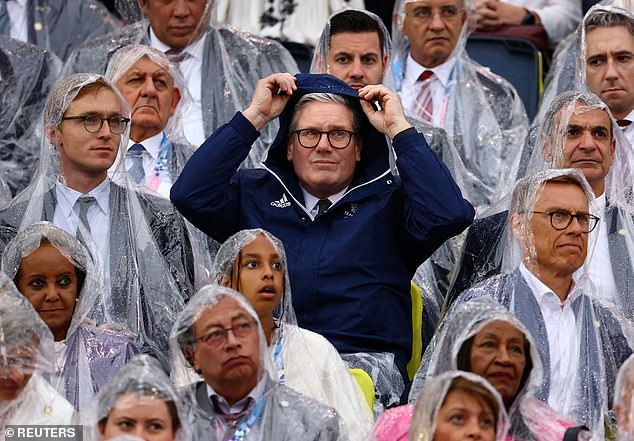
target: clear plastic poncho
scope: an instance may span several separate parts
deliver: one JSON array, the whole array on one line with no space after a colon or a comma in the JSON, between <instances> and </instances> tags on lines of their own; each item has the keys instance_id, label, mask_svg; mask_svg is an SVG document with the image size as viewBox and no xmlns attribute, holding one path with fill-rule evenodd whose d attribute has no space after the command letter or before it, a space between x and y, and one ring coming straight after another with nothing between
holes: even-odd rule
<instances>
[{"instance_id":1,"label":"clear plastic poncho","mask_svg":"<svg viewBox=\"0 0 634 441\"><path fill-rule=\"evenodd\" d=\"M409 441L434 441L436 431L438 414L448 394L455 379L462 378L483 387L496 399L498 407L496 418L496 441L502 441L506 439L508 427L508 418L501 399L497 391L483 378L474 374L467 372L451 370L442 373L427 383L420 392L420 397L415 406L408 437ZM485 401L480 398L480 402Z\"/></svg>"},{"instance_id":2,"label":"clear plastic poncho","mask_svg":"<svg viewBox=\"0 0 634 441\"><path fill-rule=\"evenodd\" d=\"M137 355L121 369L116 377L111 379L99 392L90 411L83 419L82 424L87 427L90 441L97 441L105 438L101 431L109 424L116 426L118 422L109 422L108 419L112 411L116 408L120 415L125 415L126 409L131 409L138 405L164 407L172 419L171 424L173 435L170 439L177 441L191 441L191 432L180 397L175 387L156 359L146 355ZM155 415L159 417L159 410ZM124 436L123 432L118 436Z\"/></svg>"},{"instance_id":3,"label":"clear plastic poncho","mask_svg":"<svg viewBox=\"0 0 634 441\"><path fill-rule=\"evenodd\" d=\"M16 194L28 185L36 168L40 144L39 123L46 99L59 76L62 62L52 53L39 47L0 35L0 107L2 111L0 115L0 178L7 182L12 194Z\"/></svg>"},{"instance_id":4,"label":"clear plastic poncho","mask_svg":"<svg viewBox=\"0 0 634 441\"><path fill-rule=\"evenodd\" d=\"M462 361L463 346L471 343L476 334L489 324L496 321L506 322L521 332L524 336L528 351L524 353L526 364L522 373L520 387L511 405L506 408L510 421L509 434L515 440L561 441L567 428L576 424L566 421L546 404L536 398L547 394L549 376L544 377L543 367L540 356L532 336L523 324L503 306L486 298L468 302L457 307L453 314L442 323L425 353L419 369L413 381L409 397L410 403L415 403L419 396L426 383L442 373L457 369L470 371L471 367L468 360Z\"/></svg>"},{"instance_id":5,"label":"clear plastic poncho","mask_svg":"<svg viewBox=\"0 0 634 441\"><path fill-rule=\"evenodd\" d=\"M191 108L191 96L186 88L182 74L176 65L169 60L165 54L149 46L138 44L123 47L115 52L108 64L105 77L116 84L138 61L144 57L166 70L173 79L174 87L180 91L180 100L173 114L169 119L164 129L154 176L146 180L146 187L168 198L171 185L162 184L163 174L169 175L169 182L175 182L195 149L187 140L184 134L183 122ZM195 280L195 286L200 287L209 282L209 272L213 263L212 255L219 245L184 219L186 225L194 258ZM112 168L113 172L117 170L119 166L116 161ZM125 155L118 157L123 160Z\"/></svg>"},{"instance_id":6,"label":"clear plastic poncho","mask_svg":"<svg viewBox=\"0 0 634 441\"><path fill-rule=\"evenodd\" d=\"M240 292L240 275L251 258L256 265L264 264L256 257L242 256L242 250L260 236L265 238L272 246L278 256L284 278L284 292L280 302L273 314L275 328L268 346L274 361L276 377L280 383L336 409L347 427L351 439L365 440L372 425L372 416L364 396L355 380L351 375L334 347L323 337L313 332L298 327L292 303L291 289L288 273L286 257L282 242L263 229L253 229L238 232L225 241L219 249L215 259L212 275L212 281Z\"/></svg>"},{"instance_id":7,"label":"clear plastic poncho","mask_svg":"<svg viewBox=\"0 0 634 441\"><path fill-rule=\"evenodd\" d=\"M451 66L447 87L442 95L442 103L433 102L433 117L426 112L433 94L426 94L427 98L419 97L420 89L417 82L415 89L404 87L410 48L409 42L403 31L406 5L412 0L398 0L394 7L393 22L392 55L385 78L385 85L399 92L409 114L444 128L457 151L464 166L475 178L465 182L476 187L466 193L474 207L487 206L511 189L520 164L522 147L529 128L525 109L518 94L510 83L469 58L465 46L468 37L475 28L475 0L465 0L463 8L466 18L455 47L443 65ZM433 77L422 82L426 86L438 81Z\"/></svg>"},{"instance_id":8,"label":"clear plastic poncho","mask_svg":"<svg viewBox=\"0 0 634 441\"><path fill-rule=\"evenodd\" d=\"M74 417L73 407L42 377L55 370L55 352L52 335L49 329L41 319L26 298L20 294L11 280L4 274L0 272L0 354L2 365L1 375L3 400L0 400L0 425L13 424L71 424Z\"/></svg>"},{"instance_id":9,"label":"clear plastic poncho","mask_svg":"<svg viewBox=\"0 0 634 441\"><path fill-rule=\"evenodd\" d=\"M2 271L15 281L18 276L22 260L48 242L81 273L82 277L74 311L65 339L55 343L56 355L55 372L47 378L77 409L84 409L92 402L96 393L138 350L127 337L106 324L99 325L89 317L102 316L104 295L102 270L96 267L85 246L73 236L49 222L38 222L22 230L7 246L2 256Z\"/></svg>"},{"instance_id":10,"label":"clear plastic poncho","mask_svg":"<svg viewBox=\"0 0 634 441\"><path fill-rule=\"evenodd\" d=\"M528 150L532 154L526 158L525 172L528 176L545 169L575 166L577 159L585 157L595 161L599 156L600 149L582 145L576 135L569 140L568 130L571 119L586 118L587 112L604 111L610 118L608 129L615 144L614 158L604 181L604 194L599 196L594 214L602 219L599 225L591 232L587 260L590 264L589 276L598 289L596 293L605 301L615 304L629 318L634 310L630 297L634 250L628 231L634 233L631 214L634 210L633 188L634 176L634 153L606 106L599 98L590 92L563 92L553 101L541 120L532 127L527 142ZM508 221L510 195L506 195L479 219L475 221L469 231L446 304L450 304L460 292L496 273L513 271L518 261L518 256L509 254L513 240ZM597 257L611 265L612 276L597 268ZM605 124L600 120L595 120L598 127Z\"/></svg>"},{"instance_id":11,"label":"clear plastic poncho","mask_svg":"<svg viewBox=\"0 0 634 441\"><path fill-rule=\"evenodd\" d=\"M634 356L630 356L623 364L619 370L615 386L615 394L613 406L616 415L617 423L617 441L629 441L634 440Z\"/></svg>"},{"instance_id":12,"label":"clear plastic poncho","mask_svg":"<svg viewBox=\"0 0 634 441\"><path fill-rule=\"evenodd\" d=\"M544 365L544 376L550 375L548 394L540 393L539 398L547 400L552 407L566 418L589 427L595 439L603 439L604 424L612 424L612 416L609 411L616 373L620 365L632 353L628 339L631 335L630 325L613 306L602 301L588 275L587 258L574 275L570 266L564 270L557 266L566 276L539 273L549 266L544 262L558 263L544 247L567 243L561 237L583 248L591 255L594 245L594 239L591 234L568 230L564 233L556 232L557 237L545 236L537 241L531 228L534 205L539 202L547 182L564 177L582 186L591 213L597 213L591 188L580 171L575 169L549 169L521 179L514 190L510 211L514 230L503 247L503 273L487 279L460 294L446 320L451 321L462 303L485 297L491 298L514 313L531 334ZM568 275L573 277L564 301L553 294L555 288L545 285L544 280L561 281ZM555 210L568 204L566 200L550 203ZM553 310L549 305L555 302L559 306ZM556 346L550 347L555 338L559 338ZM577 260L568 260L569 265L577 264ZM552 228L544 223L544 228Z\"/></svg>"},{"instance_id":13,"label":"clear plastic poncho","mask_svg":"<svg viewBox=\"0 0 634 441\"><path fill-rule=\"evenodd\" d=\"M1 248L20 231L34 223L44 220L58 222L70 233L82 237L91 257L103 271L105 291L104 302L106 306L103 314L90 316L99 323L107 322L128 329L135 343L143 351L158 357L166 367L169 363L167 355L169 335L175 315L182 309L192 290L193 268L189 242L183 220L168 200L147 192L139 192L128 178L123 166L114 172L111 181L105 180L94 189L94 195L108 210L106 222L92 226L103 228L110 234L94 237L79 217L79 210L71 198L80 193L64 185L67 180L55 145L45 138L41 145L39 170L29 187L0 212L0 244ZM56 129L68 107L84 87L99 84L115 93L121 116L129 115L127 104L112 84L101 75L91 74L75 74L62 79L55 87L47 102L44 113L43 132L48 133ZM128 141L128 130L120 135L118 155L123 155ZM65 205L69 214L63 214Z\"/></svg>"},{"instance_id":14,"label":"clear plastic poncho","mask_svg":"<svg viewBox=\"0 0 634 441\"><path fill-rule=\"evenodd\" d=\"M621 14L634 22L634 6L630 0L619 0L613 1L607 0L595 5L587 11L582 21L575 30L559 43L553 56L553 60L545 81L545 89L541 99L539 115L535 118L536 122L541 120L545 111L549 108L557 96L563 92L572 90L581 91L588 90L586 82L585 29L588 19L593 16L605 12Z\"/></svg>"},{"instance_id":15,"label":"clear plastic poncho","mask_svg":"<svg viewBox=\"0 0 634 441\"><path fill-rule=\"evenodd\" d=\"M205 11L190 43L183 51L194 51L202 60L202 68L199 72L181 66L180 68L193 100L200 100L204 133L204 137L210 136L217 128L231 119L235 113L248 107L257 81L275 72L298 72L297 65L291 55L279 43L249 34L240 32L215 20L215 0L208 0ZM86 43L75 51L69 58L65 68L67 72L76 72L87 71L103 73L110 58L119 48L131 44L150 44L148 19L144 19L100 39ZM268 124L243 164L247 168L257 167L266 157L267 147L273 142L279 125L275 122ZM190 142L196 146L201 141L186 127L185 135ZM200 77L201 86L198 94L194 92L190 83L195 77ZM185 123L193 116L190 111Z\"/></svg>"},{"instance_id":16,"label":"clear plastic poncho","mask_svg":"<svg viewBox=\"0 0 634 441\"><path fill-rule=\"evenodd\" d=\"M188 412L188 422L192 429L193 439L203 439L213 441L225 439L272 440L331 440L348 439L336 411L323 405L312 399L280 384L277 380L275 366L256 312L248 301L240 294L232 289L216 285L207 285L198 291L177 318L170 339L172 366L171 377L182 383L183 379L189 378L190 384L183 389L182 398ZM257 336L259 347L258 383L254 390L259 390L259 396L249 411L234 427L234 432L230 428L222 438L217 438L220 426L219 415L209 397L206 383L197 376L188 358L192 357L198 345L206 344L197 340L194 326L203 313L213 308L221 301L230 299L237 303L236 308L242 308L257 324ZM184 350L190 354L186 358Z\"/></svg>"}]
</instances>

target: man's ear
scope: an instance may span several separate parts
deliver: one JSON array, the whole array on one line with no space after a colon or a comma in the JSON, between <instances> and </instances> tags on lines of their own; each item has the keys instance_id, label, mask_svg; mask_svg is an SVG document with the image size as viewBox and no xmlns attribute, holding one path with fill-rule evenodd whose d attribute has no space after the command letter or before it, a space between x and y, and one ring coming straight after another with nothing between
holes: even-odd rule
<instances>
[{"instance_id":1,"label":"man's ear","mask_svg":"<svg viewBox=\"0 0 634 441\"><path fill-rule=\"evenodd\" d=\"M292 135L290 135L288 140L287 143L287 160L292 162L293 143L292 142Z\"/></svg>"},{"instance_id":2,"label":"man's ear","mask_svg":"<svg viewBox=\"0 0 634 441\"><path fill-rule=\"evenodd\" d=\"M525 232L525 224L524 226L525 219L518 213L512 213L509 219L509 223L512 233L517 240L521 243L523 243L526 235Z\"/></svg>"},{"instance_id":3,"label":"man's ear","mask_svg":"<svg viewBox=\"0 0 634 441\"><path fill-rule=\"evenodd\" d=\"M181 99L181 94L179 89L178 88L174 88L172 96L172 101L170 111L170 117L173 116L176 109Z\"/></svg>"}]
</instances>

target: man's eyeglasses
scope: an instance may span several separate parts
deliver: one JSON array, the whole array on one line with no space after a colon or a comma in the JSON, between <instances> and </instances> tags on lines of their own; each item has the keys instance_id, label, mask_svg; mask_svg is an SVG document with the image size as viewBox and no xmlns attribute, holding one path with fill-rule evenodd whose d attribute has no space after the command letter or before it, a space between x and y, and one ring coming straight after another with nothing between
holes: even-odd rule
<instances>
[{"instance_id":1,"label":"man's eyeglasses","mask_svg":"<svg viewBox=\"0 0 634 441\"><path fill-rule=\"evenodd\" d=\"M435 10L427 6L415 6L411 8L406 8L405 15L423 22L427 22L432 20L437 10L442 21L450 21L458 18L463 11L462 9L452 5L447 5L439 8L440 9Z\"/></svg>"},{"instance_id":2,"label":"man's eyeglasses","mask_svg":"<svg viewBox=\"0 0 634 441\"><path fill-rule=\"evenodd\" d=\"M326 134L329 142L332 147L338 149L343 149L348 147L353 136L356 136L356 133L341 129L329 131L321 131L314 129L299 129L291 133L296 134L300 145L305 148L315 148L319 143L323 135Z\"/></svg>"},{"instance_id":3,"label":"man's eyeglasses","mask_svg":"<svg viewBox=\"0 0 634 441\"><path fill-rule=\"evenodd\" d=\"M82 116L75 116L63 117L62 120L81 120L86 131L90 133L98 133L102 128L104 121L107 121L111 133L117 135L122 135L131 119L122 116L102 117L95 115L84 115Z\"/></svg>"},{"instance_id":4,"label":"man's eyeglasses","mask_svg":"<svg viewBox=\"0 0 634 441\"><path fill-rule=\"evenodd\" d=\"M235 323L232 327L226 328L215 328L205 334L196 340L203 342L211 347L219 347L227 342L228 332L232 331L234 335L237 339L242 339L248 336L254 332L257 325L255 320L250 321L240 321Z\"/></svg>"},{"instance_id":5,"label":"man's eyeglasses","mask_svg":"<svg viewBox=\"0 0 634 441\"><path fill-rule=\"evenodd\" d=\"M576 218L583 231L587 233L591 232L597 225L600 219L599 217L585 213L581 213L573 214L564 210L559 210L550 212L532 211L531 213L547 215L550 217L550 222L552 227L557 230L564 230L570 226L573 218Z\"/></svg>"}]
</instances>

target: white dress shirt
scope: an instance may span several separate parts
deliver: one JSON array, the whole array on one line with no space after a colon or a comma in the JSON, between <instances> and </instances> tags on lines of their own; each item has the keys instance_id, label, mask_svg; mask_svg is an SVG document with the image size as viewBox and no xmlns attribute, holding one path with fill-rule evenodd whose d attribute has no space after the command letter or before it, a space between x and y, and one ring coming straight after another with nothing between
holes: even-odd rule
<instances>
[{"instance_id":1,"label":"white dress shirt","mask_svg":"<svg viewBox=\"0 0 634 441\"><path fill-rule=\"evenodd\" d=\"M159 158L168 158L171 153L171 147L163 132L139 142L145 149L142 154L145 177L142 185L163 196L169 198L170 190L173 183L167 163L159 164ZM134 163L133 159L125 155L125 169L129 172ZM109 170L109 173L114 173L110 176L122 176L113 172L117 169L120 160L118 159ZM126 153L136 142L130 139L127 148Z\"/></svg>"},{"instance_id":2,"label":"white dress shirt","mask_svg":"<svg viewBox=\"0 0 634 441\"><path fill-rule=\"evenodd\" d=\"M593 231L589 234L588 247L588 257L585 265L575 272L575 277L580 276L587 267L588 274L594 285L597 291L593 293L595 298L602 300L611 304L616 304L618 297L617 288L612 269L607 233L608 229L606 215L606 197L604 193L595 199L596 208L597 212L591 213L601 218L598 224Z\"/></svg>"},{"instance_id":3,"label":"white dress shirt","mask_svg":"<svg viewBox=\"0 0 634 441\"><path fill-rule=\"evenodd\" d=\"M581 295L580 291L574 289L574 282L566 299L563 301L549 288L534 275L522 263L519 268L522 275L526 281L538 304L545 323L549 346L550 368L550 388L548 400L548 404L554 409L565 415L574 403L577 377L576 373L579 357L579 341L576 320L571 304Z\"/></svg>"},{"instance_id":4,"label":"white dress shirt","mask_svg":"<svg viewBox=\"0 0 634 441\"><path fill-rule=\"evenodd\" d=\"M11 0L6 3L11 26L10 34L11 38L17 39L28 43L28 23L27 4L27 0Z\"/></svg>"},{"instance_id":5,"label":"white dress shirt","mask_svg":"<svg viewBox=\"0 0 634 441\"><path fill-rule=\"evenodd\" d=\"M303 194L304 200L304 205L306 209L310 212L311 219L314 220L318 213L318 208L317 204L320 200L320 199L311 194L300 185ZM341 191L326 198L331 202L331 206L336 204L344 195L348 189L348 186Z\"/></svg>"},{"instance_id":6,"label":"white dress shirt","mask_svg":"<svg viewBox=\"0 0 634 441\"><path fill-rule=\"evenodd\" d=\"M85 195L95 197L96 202L90 206L87 212L87 218L90 225L91 235L102 258L102 263L106 293L110 293L109 245L110 239L110 209L109 202L111 181L107 177L102 183ZM76 235L79 223L79 208L75 203L83 194L57 181L56 186L56 197L57 203L54 214L53 223L70 234Z\"/></svg>"},{"instance_id":7,"label":"white dress shirt","mask_svg":"<svg viewBox=\"0 0 634 441\"><path fill-rule=\"evenodd\" d=\"M452 79L455 76L454 71L456 64L455 56L450 58L444 63L434 68L426 68L418 63L408 54L405 73L400 94L404 107L409 115L416 117L418 112L416 110L418 98L421 88L421 84L418 80L421 74L427 70L431 70L435 74L428 80L433 103L433 121L430 122L435 126L444 127L449 95L453 86Z\"/></svg>"},{"instance_id":8,"label":"white dress shirt","mask_svg":"<svg viewBox=\"0 0 634 441\"><path fill-rule=\"evenodd\" d=\"M192 105L187 114L183 119L184 132L187 139L193 146L200 146L206 139L203 122L202 99L202 73L201 75L204 52L204 47L207 36L205 33L195 42L183 49L183 52L189 55L179 64L179 68L184 78L185 84L188 91L191 96ZM150 38L151 46L165 53L172 48L160 41L150 27Z\"/></svg>"}]
</instances>

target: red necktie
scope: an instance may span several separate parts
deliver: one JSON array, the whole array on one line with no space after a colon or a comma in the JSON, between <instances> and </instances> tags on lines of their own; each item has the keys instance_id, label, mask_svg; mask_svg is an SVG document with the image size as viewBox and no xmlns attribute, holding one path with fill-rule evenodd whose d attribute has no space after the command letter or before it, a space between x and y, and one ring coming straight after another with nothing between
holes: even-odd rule
<instances>
[{"instance_id":1,"label":"red necktie","mask_svg":"<svg viewBox=\"0 0 634 441\"><path fill-rule=\"evenodd\" d=\"M433 119L433 106L432 91L430 85L431 77L435 74L430 70L425 70L419 77L417 83L420 84L420 90L415 103L416 114L423 120L431 123Z\"/></svg>"}]
</instances>

